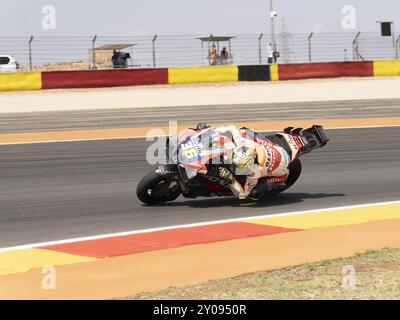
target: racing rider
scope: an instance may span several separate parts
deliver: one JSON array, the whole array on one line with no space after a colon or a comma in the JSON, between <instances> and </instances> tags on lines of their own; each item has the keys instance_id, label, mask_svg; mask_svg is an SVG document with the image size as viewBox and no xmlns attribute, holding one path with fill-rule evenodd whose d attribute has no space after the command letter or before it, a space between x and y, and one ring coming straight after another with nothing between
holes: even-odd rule
<instances>
[{"instance_id":1,"label":"racing rider","mask_svg":"<svg viewBox=\"0 0 400 320\"><path fill-rule=\"evenodd\" d=\"M236 173L244 173L247 177L244 186L239 183L232 172L224 167L218 167L218 176L227 182L228 186L234 195L242 199L247 198L258 183L258 180L263 177L274 177L274 183L270 184L285 186L284 184L289 172L288 167L290 162L290 158L287 152L280 146L271 142L266 145L262 145L258 143L251 137L246 136L244 129L237 129L234 125L225 127L218 127L214 130L221 135L231 135L235 147L232 153L226 157L235 167ZM236 169L243 169L241 172Z\"/></svg>"}]
</instances>

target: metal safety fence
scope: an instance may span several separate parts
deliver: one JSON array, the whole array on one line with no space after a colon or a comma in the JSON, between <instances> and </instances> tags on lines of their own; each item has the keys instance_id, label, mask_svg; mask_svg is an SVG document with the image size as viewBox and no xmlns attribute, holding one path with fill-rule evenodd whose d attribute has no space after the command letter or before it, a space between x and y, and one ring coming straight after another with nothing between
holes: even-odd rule
<instances>
[{"instance_id":1,"label":"metal safety fence","mask_svg":"<svg viewBox=\"0 0 400 320\"><path fill-rule=\"evenodd\" d=\"M111 48L117 45L125 47L124 51L131 55L127 67L136 68L187 66L201 66L210 64L209 51L214 41L205 42L198 39L198 35L164 35L130 36L32 36L0 36L0 55L13 55L21 66L20 70L24 71L33 70L62 70L85 69L99 69L112 67L110 53L100 48ZM380 33L357 32L325 33L312 33L308 34L283 32L276 35L277 49L279 53L278 63L290 63L342 61L385 60L399 59L400 43L400 37L395 36L387 37L382 37ZM218 55L224 46L229 47L230 63L237 65L255 65L268 63L268 58L272 55L269 34L246 34L232 35L229 45L225 42L217 43Z\"/></svg>"}]
</instances>

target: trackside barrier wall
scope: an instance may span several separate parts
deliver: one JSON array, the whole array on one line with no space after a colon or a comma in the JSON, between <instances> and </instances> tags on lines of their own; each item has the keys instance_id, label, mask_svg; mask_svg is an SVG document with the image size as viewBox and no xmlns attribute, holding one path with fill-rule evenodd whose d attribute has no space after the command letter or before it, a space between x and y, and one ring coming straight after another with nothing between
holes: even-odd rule
<instances>
[{"instance_id":1,"label":"trackside barrier wall","mask_svg":"<svg viewBox=\"0 0 400 320\"><path fill-rule=\"evenodd\" d=\"M278 80L308 79L313 78L327 78L350 77L371 77L374 75L373 68L373 61L364 61L362 62L338 62L316 63L294 64L284 64L278 65Z\"/></svg>"},{"instance_id":2,"label":"trackside barrier wall","mask_svg":"<svg viewBox=\"0 0 400 320\"><path fill-rule=\"evenodd\" d=\"M270 71L270 66L268 65L254 65L250 66L239 66L238 69L239 74L238 75L238 80L241 81L269 81L271 80Z\"/></svg>"},{"instance_id":3,"label":"trackside barrier wall","mask_svg":"<svg viewBox=\"0 0 400 320\"><path fill-rule=\"evenodd\" d=\"M240 66L218 66L171 68L132 69L118 70L68 71L12 73L0 73L0 91L34 90L45 89L85 88L162 84L177 84L207 82L256 81L271 81L318 78L353 77L392 76L400 76L400 61L392 60L382 61L345 62L310 63L298 64L264 65Z\"/></svg>"},{"instance_id":4,"label":"trackside barrier wall","mask_svg":"<svg viewBox=\"0 0 400 320\"><path fill-rule=\"evenodd\" d=\"M27 73L0 73L0 91L10 91L31 90L38 90L42 89L42 81L40 72L29 72Z\"/></svg>"},{"instance_id":5,"label":"trackside barrier wall","mask_svg":"<svg viewBox=\"0 0 400 320\"><path fill-rule=\"evenodd\" d=\"M71 71L49 72L43 72L42 75L43 89L74 88L89 88L102 87L125 86L159 84L168 84L168 69L146 69L124 70L107 70L85 71Z\"/></svg>"},{"instance_id":6,"label":"trackside barrier wall","mask_svg":"<svg viewBox=\"0 0 400 320\"><path fill-rule=\"evenodd\" d=\"M270 75L271 81L277 81L279 80L278 65L276 64L272 64L274 65L270 65Z\"/></svg>"},{"instance_id":7,"label":"trackside barrier wall","mask_svg":"<svg viewBox=\"0 0 400 320\"><path fill-rule=\"evenodd\" d=\"M225 82L238 81L238 66L211 66L207 67L191 67L173 68L169 68L168 71L169 83L172 84L198 83L205 82Z\"/></svg>"},{"instance_id":8,"label":"trackside barrier wall","mask_svg":"<svg viewBox=\"0 0 400 320\"><path fill-rule=\"evenodd\" d=\"M396 60L388 60L384 61L374 61L374 76L400 76L400 61Z\"/></svg>"}]
</instances>

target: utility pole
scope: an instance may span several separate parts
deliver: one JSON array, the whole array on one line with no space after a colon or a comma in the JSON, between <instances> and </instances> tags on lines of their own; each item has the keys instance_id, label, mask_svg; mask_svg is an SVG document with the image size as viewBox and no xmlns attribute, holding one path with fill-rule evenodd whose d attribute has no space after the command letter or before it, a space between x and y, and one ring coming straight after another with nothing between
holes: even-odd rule
<instances>
[{"instance_id":1,"label":"utility pole","mask_svg":"<svg viewBox=\"0 0 400 320\"><path fill-rule=\"evenodd\" d=\"M31 36L28 43L29 45L29 67L31 72L32 70L33 67L32 66L32 42L34 38L34 37L32 34Z\"/></svg>"},{"instance_id":2,"label":"utility pole","mask_svg":"<svg viewBox=\"0 0 400 320\"><path fill-rule=\"evenodd\" d=\"M261 41L263 37L263 35L265 34L261 33L258 38L258 46L259 62L260 66L262 63L262 54Z\"/></svg>"},{"instance_id":3,"label":"utility pole","mask_svg":"<svg viewBox=\"0 0 400 320\"><path fill-rule=\"evenodd\" d=\"M93 70L97 69L96 64L96 59L95 44L97 39L97 35L96 34L92 40L92 68Z\"/></svg>"},{"instance_id":4,"label":"utility pole","mask_svg":"<svg viewBox=\"0 0 400 320\"><path fill-rule=\"evenodd\" d=\"M155 43L157 39L157 34L154 34L152 40L152 46L153 62L153 66L155 69L156 65L156 54Z\"/></svg>"},{"instance_id":5,"label":"utility pole","mask_svg":"<svg viewBox=\"0 0 400 320\"><path fill-rule=\"evenodd\" d=\"M311 40L314 34L315 33L311 32L308 37L308 43L309 59L310 64L312 61L312 53L311 44Z\"/></svg>"},{"instance_id":6,"label":"utility pole","mask_svg":"<svg viewBox=\"0 0 400 320\"><path fill-rule=\"evenodd\" d=\"M276 63L277 61L277 47L275 35L275 30L274 19L277 15L273 8L273 0L270 0L270 26L271 38L271 42L273 54L273 63Z\"/></svg>"}]
</instances>

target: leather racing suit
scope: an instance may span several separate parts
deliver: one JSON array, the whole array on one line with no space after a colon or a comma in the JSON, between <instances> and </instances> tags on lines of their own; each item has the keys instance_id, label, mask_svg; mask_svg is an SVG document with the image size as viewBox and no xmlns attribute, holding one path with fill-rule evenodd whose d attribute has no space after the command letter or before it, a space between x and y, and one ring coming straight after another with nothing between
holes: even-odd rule
<instances>
[{"instance_id":1,"label":"leather racing suit","mask_svg":"<svg viewBox=\"0 0 400 320\"><path fill-rule=\"evenodd\" d=\"M245 174L247 176L245 184L243 186L237 181L235 177L227 168L223 167L219 168L218 174L221 179L225 179L234 195L240 198L245 198L249 196L254 188L256 187L260 178L267 177L278 177L277 181L280 181L280 184L284 184L289 172L288 168L290 161L289 154L280 146L271 142L267 144L262 145L256 142L252 138L244 135L244 131L238 129L232 125L233 126L222 127L218 127L214 130L221 135L225 135L230 134L235 145L238 148L245 146L248 151L251 155L251 160L245 166L241 168L244 171L236 170L236 174L239 175ZM234 160L232 156L230 158L228 155L226 160ZM235 161L231 162L236 166Z\"/></svg>"}]
</instances>

